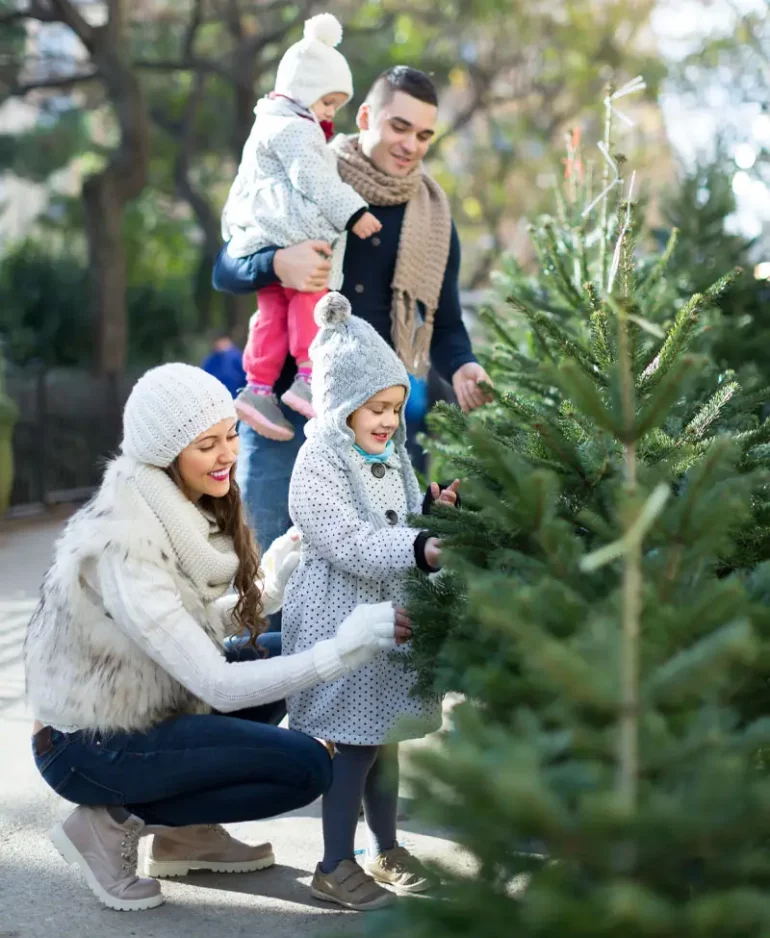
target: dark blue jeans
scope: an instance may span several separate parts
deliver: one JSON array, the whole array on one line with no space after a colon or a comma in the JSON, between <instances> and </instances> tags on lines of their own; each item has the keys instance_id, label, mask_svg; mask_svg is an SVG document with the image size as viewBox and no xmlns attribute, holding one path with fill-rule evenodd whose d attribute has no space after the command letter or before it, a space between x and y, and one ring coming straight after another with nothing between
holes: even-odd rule
<instances>
[{"instance_id":1,"label":"dark blue jeans","mask_svg":"<svg viewBox=\"0 0 770 938\"><path fill-rule=\"evenodd\" d=\"M62 797L77 804L122 806L148 823L173 826L210 823L231 823L275 816L308 804L327 791L331 782L331 761L325 747L309 736L273 725L281 720L286 709L282 701L229 714L191 715L168 720L144 733L63 733L51 730L44 752L34 754L37 766L46 783ZM236 640L226 655L232 661L253 659L257 653ZM269 654L281 651L277 635L262 640Z\"/></svg>"}]
</instances>

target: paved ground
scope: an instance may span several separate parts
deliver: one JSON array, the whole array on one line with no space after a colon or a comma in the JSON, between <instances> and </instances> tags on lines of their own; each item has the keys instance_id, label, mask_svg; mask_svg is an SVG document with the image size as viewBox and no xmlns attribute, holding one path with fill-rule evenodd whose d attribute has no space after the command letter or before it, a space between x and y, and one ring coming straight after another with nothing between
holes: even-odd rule
<instances>
[{"instance_id":1,"label":"paved ground","mask_svg":"<svg viewBox=\"0 0 770 938\"><path fill-rule=\"evenodd\" d=\"M260 873L228 876L203 874L162 885L168 902L159 909L141 913L117 913L102 908L55 852L45 831L71 808L46 787L35 771L29 748L31 718L25 707L21 649L23 635L60 522L51 520L0 528L0 783L0 938L40 938L54 934L66 938L123 938L140 935L144 938L234 938L238 936L280 938L354 932L361 915L331 910L310 898L307 887L321 848L319 804L276 819L232 826L233 833L253 842L272 840L279 865ZM415 822L404 821L400 839L426 859L440 857L455 866L465 865L467 859L437 831L426 830Z\"/></svg>"}]
</instances>

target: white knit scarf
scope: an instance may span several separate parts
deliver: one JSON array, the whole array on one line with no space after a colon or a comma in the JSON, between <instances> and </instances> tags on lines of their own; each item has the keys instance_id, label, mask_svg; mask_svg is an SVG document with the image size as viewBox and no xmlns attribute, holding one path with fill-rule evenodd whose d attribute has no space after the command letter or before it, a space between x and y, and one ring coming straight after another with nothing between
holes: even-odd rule
<instances>
[{"instance_id":1,"label":"white knit scarf","mask_svg":"<svg viewBox=\"0 0 770 938\"><path fill-rule=\"evenodd\" d=\"M231 585L237 571L239 562L231 539L220 530L215 521L186 497L164 470L135 461L130 477L130 483L161 524L168 537L180 568L196 587L204 601L211 602L225 594Z\"/></svg>"}]
</instances>

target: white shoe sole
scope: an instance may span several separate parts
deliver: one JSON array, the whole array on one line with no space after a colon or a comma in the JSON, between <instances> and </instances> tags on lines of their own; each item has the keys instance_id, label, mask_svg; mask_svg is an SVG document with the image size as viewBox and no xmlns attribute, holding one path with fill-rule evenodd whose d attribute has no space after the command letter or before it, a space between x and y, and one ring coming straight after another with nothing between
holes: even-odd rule
<instances>
[{"instance_id":1,"label":"white shoe sole","mask_svg":"<svg viewBox=\"0 0 770 938\"><path fill-rule=\"evenodd\" d=\"M144 864L144 875L154 878L171 878L185 876L192 871L202 871L226 873L244 873L262 870L275 865L275 856L272 854L255 860L235 862L160 860L155 860L151 857L147 857Z\"/></svg>"},{"instance_id":2,"label":"white shoe sole","mask_svg":"<svg viewBox=\"0 0 770 938\"><path fill-rule=\"evenodd\" d=\"M377 900L362 905L355 903L346 901L323 892L311 887L310 891L312 896L319 900L333 903L350 910L355 911L374 911L391 905L396 901L396 897L391 894L384 896Z\"/></svg>"},{"instance_id":3,"label":"white shoe sole","mask_svg":"<svg viewBox=\"0 0 770 938\"><path fill-rule=\"evenodd\" d=\"M108 908L118 911L143 911L158 907L164 903L164 896L160 894L142 899L120 899L109 894L99 882L85 859L67 835L62 825L58 823L49 833L50 840L67 864L78 866L94 895Z\"/></svg>"}]
</instances>

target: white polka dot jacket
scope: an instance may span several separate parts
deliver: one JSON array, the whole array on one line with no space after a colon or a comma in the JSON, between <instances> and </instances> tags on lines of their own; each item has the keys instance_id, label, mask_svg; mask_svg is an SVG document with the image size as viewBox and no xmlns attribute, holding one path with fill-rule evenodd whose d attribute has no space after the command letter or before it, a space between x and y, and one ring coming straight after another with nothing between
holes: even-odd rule
<instances>
[{"instance_id":1,"label":"white polka dot jacket","mask_svg":"<svg viewBox=\"0 0 770 938\"><path fill-rule=\"evenodd\" d=\"M339 175L336 156L327 145L324 132L313 113L285 98L262 98L255 108L256 119L243 150L241 162L222 214L222 237L228 244L228 253L233 257L245 257L269 246L285 247L308 240L327 240L334 247L330 287L337 290L342 281L342 267L348 226L367 208L367 203Z\"/></svg>"},{"instance_id":2,"label":"white polka dot jacket","mask_svg":"<svg viewBox=\"0 0 770 938\"><path fill-rule=\"evenodd\" d=\"M313 363L313 403L318 417L307 426L308 438L298 454L290 484L289 507L291 518L301 534L301 561L285 590L283 616L283 651L288 655L310 647L320 639L333 636L343 620L358 604L405 601L405 575L417 562L415 543L423 532L407 524L407 516L423 511L423 497L405 448L406 431L403 414L393 440L393 453L386 463L369 463L353 449L353 434L346 422L351 413L382 389L408 385L408 376L396 354L368 323L351 315L347 299L331 292L319 305L315 316L320 328L310 352ZM415 677L397 659L398 653L383 651L367 666L321 687L304 690L288 698L290 725L297 730L340 743L374 745L422 736L440 726L440 703L409 696Z\"/></svg>"}]
</instances>

